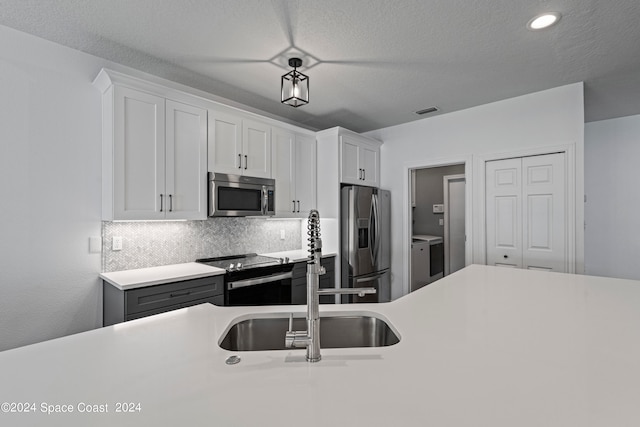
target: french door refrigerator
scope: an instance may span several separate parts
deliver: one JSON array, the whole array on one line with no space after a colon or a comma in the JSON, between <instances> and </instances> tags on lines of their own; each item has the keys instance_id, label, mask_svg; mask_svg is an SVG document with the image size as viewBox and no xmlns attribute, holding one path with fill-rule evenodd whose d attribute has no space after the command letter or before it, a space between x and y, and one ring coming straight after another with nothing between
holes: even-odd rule
<instances>
[{"instance_id":1,"label":"french door refrigerator","mask_svg":"<svg viewBox=\"0 0 640 427\"><path fill-rule=\"evenodd\" d=\"M390 191L369 187L352 185L342 187L341 192L341 279L342 287L354 288L359 287L374 287L378 291L374 294L368 294L363 297L347 295L342 295L342 302L387 302L391 300L390 274Z\"/></svg>"}]
</instances>

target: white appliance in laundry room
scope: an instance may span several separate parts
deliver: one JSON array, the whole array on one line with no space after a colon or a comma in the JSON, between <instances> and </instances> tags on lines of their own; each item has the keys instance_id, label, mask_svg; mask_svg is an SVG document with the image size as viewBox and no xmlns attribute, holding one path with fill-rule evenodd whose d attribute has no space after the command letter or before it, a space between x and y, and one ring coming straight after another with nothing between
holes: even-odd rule
<instances>
[{"instance_id":1,"label":"white appliance in laundry room","mask_svg":"<svg viewBox=\"0 0 640 427\"><path fill-rule=\"evenodd\" d=\"M424 235L413 235L411 249L411 270L410 293L443 277L444 267L444 246L442 236Z\"/></svg>"}]
</instances>

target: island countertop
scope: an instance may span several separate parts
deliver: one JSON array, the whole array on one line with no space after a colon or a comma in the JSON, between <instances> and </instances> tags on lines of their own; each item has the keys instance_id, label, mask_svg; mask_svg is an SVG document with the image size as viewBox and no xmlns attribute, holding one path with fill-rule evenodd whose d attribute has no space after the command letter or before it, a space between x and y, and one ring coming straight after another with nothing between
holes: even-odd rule
<instances>
[{"instance_id":1,"label":"island countertop","mask_svg":"<svg viewBox=\"0 0 640 427\"><path fill-rule=\"evenodd\" d=\"M307 426L532 426L632 426L640 425L640 282L623 280L472 265L389 304L321 305L321 312L378 313L397 331L402 341L390 347L323 349L320 363L306 363L304 350L229 352L217 346L229 323L250 314L304 312L305 306L241 307L216 307L207 303L0 353L0 401L23 409L22 413L0 412L1 425L94 426L293 426L303 423ZM243 359L236 365L227 365L224 360L235 353ZM32 404L33 412L24 413L25 403ZM115 412L118 405L133 412ZM96 409L98 413L86 413L87 408ZM71 408L73 413L55 412Z\"/></svg>"}]
</instances>

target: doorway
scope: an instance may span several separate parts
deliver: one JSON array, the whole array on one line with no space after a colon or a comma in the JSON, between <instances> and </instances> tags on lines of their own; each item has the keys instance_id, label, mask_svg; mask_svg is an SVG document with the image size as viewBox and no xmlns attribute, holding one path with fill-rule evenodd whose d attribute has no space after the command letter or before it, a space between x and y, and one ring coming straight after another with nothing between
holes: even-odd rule
<instances>
[{"instance_id":1,"label":"doorway","mask_svg":"<svg viewBox=\"0 0 640 427\"><path fill-rule=\"evenodd\" d=\"M409 262L409 292L416 290L460 269L466 265L466 235L465 231L466 215L466 198L465 163L411 169L410 194L411 206L409 217L410 244L411 246Z\"/></svg>"}]
</instances>

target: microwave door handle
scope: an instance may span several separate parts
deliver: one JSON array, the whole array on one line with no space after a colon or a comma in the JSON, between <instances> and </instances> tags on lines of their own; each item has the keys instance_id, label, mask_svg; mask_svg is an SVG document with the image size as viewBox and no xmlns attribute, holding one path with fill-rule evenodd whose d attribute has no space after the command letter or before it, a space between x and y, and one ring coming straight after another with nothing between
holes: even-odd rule
<instances>
[{"instance_id":1,"label":"microwave door handle","mask_svg":"<svg viewBox=\"0 0 640 427\"><path fill-rule=\"evenodd\" d=\"M262 207L262 215L266 215L267 214L268 204L268 195L267 188L266 186L262 186L262 196L263 200Z\"/></svg>"}]
</instances>

